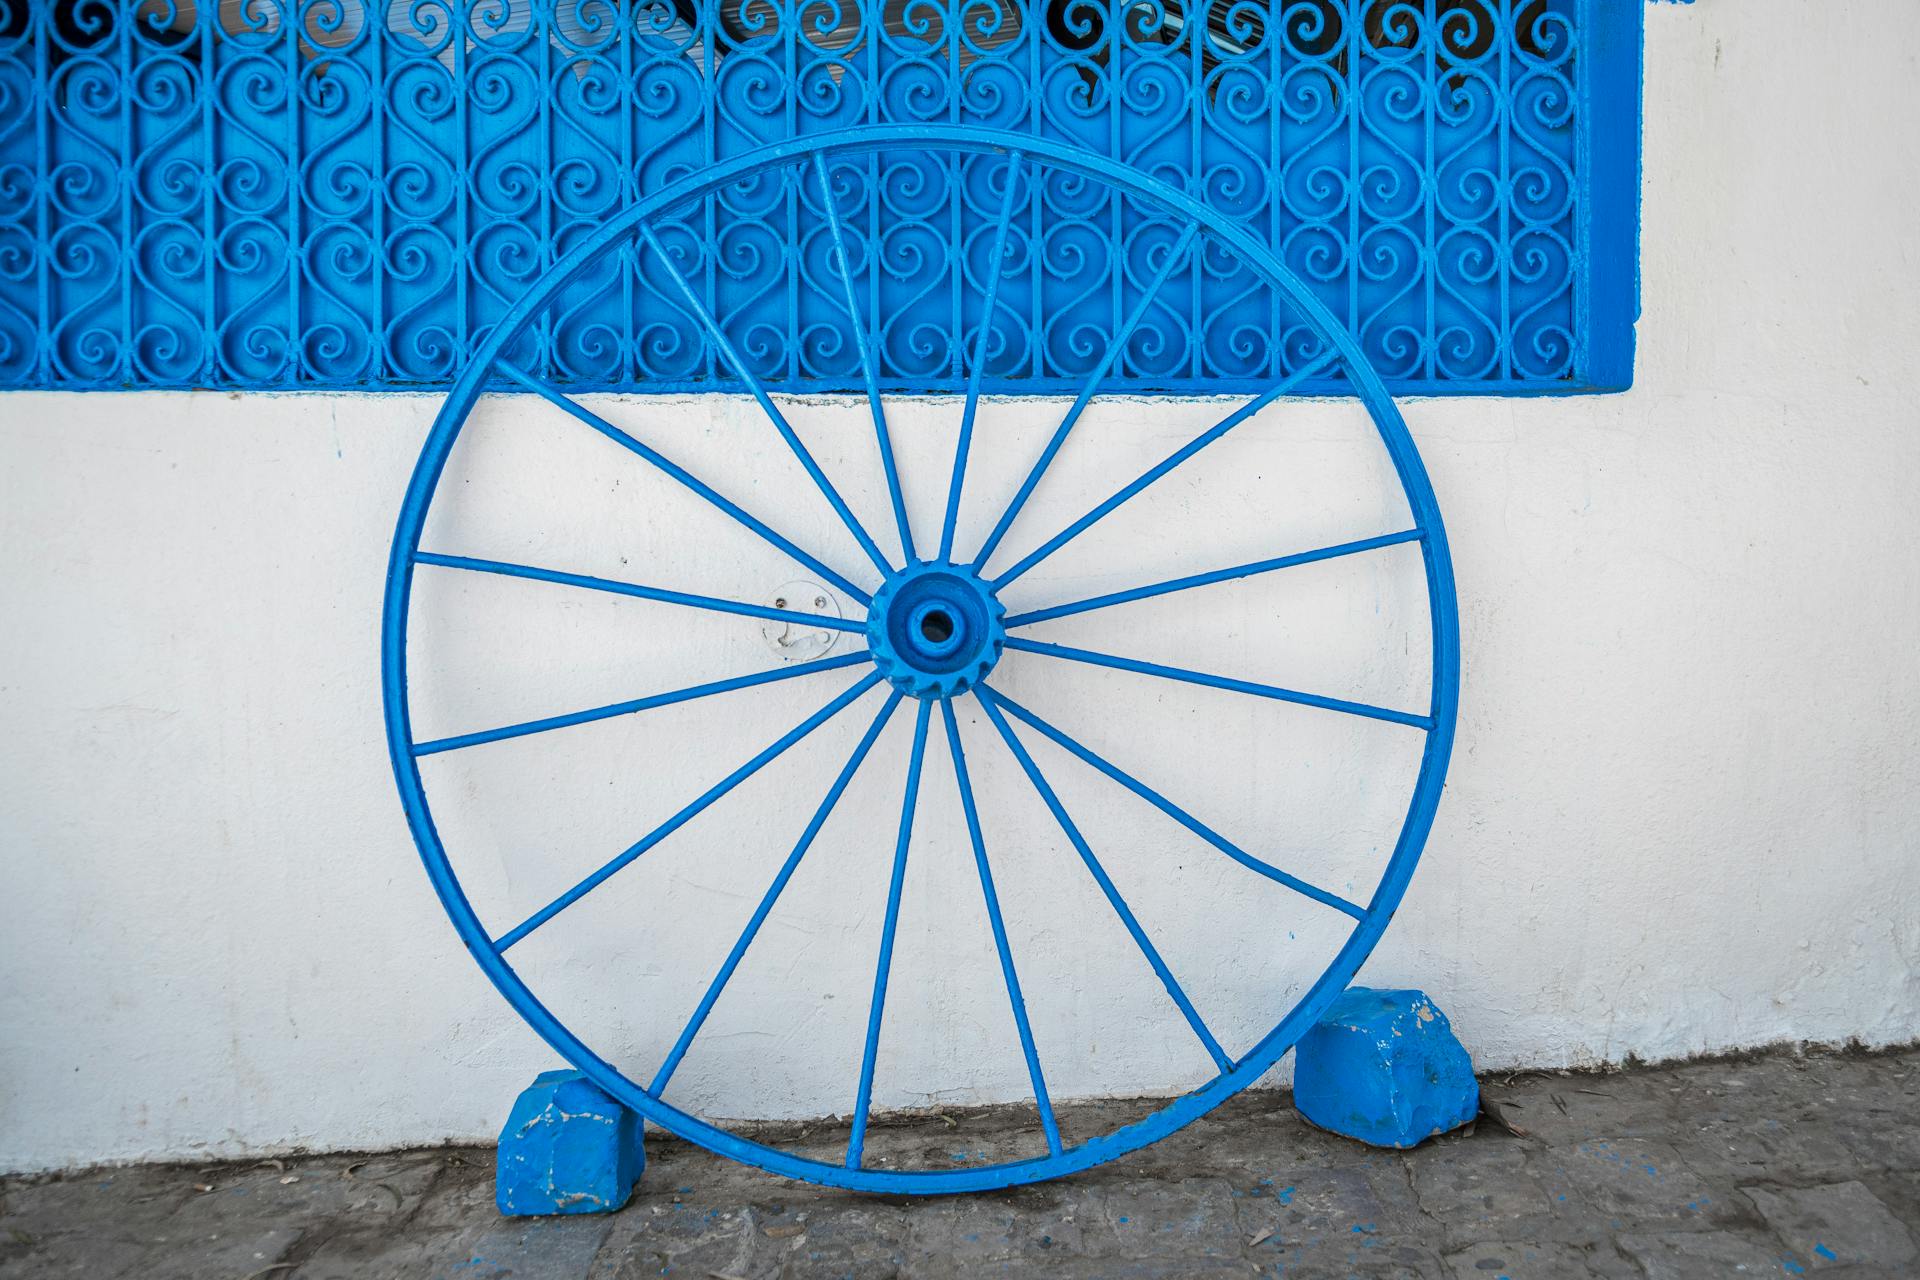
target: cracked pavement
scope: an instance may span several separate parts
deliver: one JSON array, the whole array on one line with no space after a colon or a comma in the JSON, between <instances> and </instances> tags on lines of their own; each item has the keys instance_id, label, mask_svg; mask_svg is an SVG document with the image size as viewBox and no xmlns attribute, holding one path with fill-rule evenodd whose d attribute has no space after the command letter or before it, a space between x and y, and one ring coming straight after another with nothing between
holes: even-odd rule
<instances>
[{"instance_id":1,"label":"cracked pavement","mask_svg":"<svg viewBox=\"0 0 1920 1280\"><path fill-rule=\"evenodd\" d=\"M1820 1274L1834 1278L1920 1275L1920 1047L1886 1053L1788 1053L1597 1074L1534 1073L1482 1079L1488 1110L1474 1128L1404 1153L1380 1152L1309 1128L1279 1091L1250 1091L1151 1149L1053 1184L961 1197L898 1201L808 1187L741 1167L658 1133L648 1135L648 1169L631 1203L616 1215L561 1219L502 1219L493 1208L490 1149L467 1148L95 1170L0 1180L0 1277L191 1280L597 1280L1014 1275L1097 1277L1642 1278ZM867 1146L874 1163L956 1165L1027 1152L1038 1130L1030 1110L996 1108L877 1121ZM1063 1128L1089 1134L1129 1120L1143 1104L1111 1101L1062 1109ZM845 1143L845 1127L823 1123L766 1131L797 1149L831 1158Z\"/></svg>"}]
</instances>

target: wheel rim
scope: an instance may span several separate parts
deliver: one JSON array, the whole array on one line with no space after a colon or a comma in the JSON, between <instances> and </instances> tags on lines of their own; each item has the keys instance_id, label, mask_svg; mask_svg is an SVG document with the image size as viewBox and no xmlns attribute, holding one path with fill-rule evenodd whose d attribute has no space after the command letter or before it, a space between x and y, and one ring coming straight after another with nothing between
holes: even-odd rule
<instances>
[{"instance_id":1,"label":"wheel rim","mask_svg":"<svg viewBox=\"0 0 1920 1280\"><path fill-rule=\"evenodd\" d=\"M545 1041L607 1092L669 1131L717 1153L791 1178L861 1190L913 1194L964 1192L1028 1183L1092 1167L1167 1136L1258 1079L1280 1059L1346 985L1376 943L1406 888L1437 808L1453 739L1458 671L1456 603L1445 535L1429 480L1397 409L1356 344L1303 284L1254 237L1171 187L1074 147L986 130L928 126L850 130L782 143L721 163L634 206L572 250L506 315L447 397L419 458L402 507L389 562L383 623L383 693L390 758L411 830L437 894L467 949L498 990ZM423 756L580 722L586 713L421 743L414 737L408 691L407 636L416 565L481 568L631 594L643 589L421 551L422 530L451 451L489 379L504 375L585 421L596 416L515 368L504 353L609 248L635 236L671 262L651 223L663 213L764 172L807 165L832 204L831 160L902 147L1005 157L1007 208L1022 165L1088 178L1156 208L1182 226L1180 248L1166 255L1167 270L1196 236L1220 244L1283 298L1324 346L1323 356L1215 427L1219 435L1338 360L1370 416L1413 516L1411 530L1261 562L1260 572L1412 542L1422 555L1432 650L1430 701L1424 714L1397 711L1023 639L1018 628L1070 613L1231 577L1220 571L1007 617L996 592L1107 514L1098 508L995 578L983 570L1105 375L1098 372L1031 469L975 561L954 556L955 525L984 361L975 354L937 554L918 559L878 395L872 395L880 454L905 555L898 567L882 553L743 365L736 371L802 461L879 576L879 587L866 591L655 451L602 420L589 422L859 602L868 615L842 624L867 638L869 650L621 704L627 712L811 672L870 666L861 679L761 754L777 755L878 686L885 701L783 870L789 872L898 708L917 704L912 745L848 1161L839 1166L752 1140L662 1100L659 1096L732 970L725 970L653 1081L644 1087L604 1058L549 1010L503 954L652 847L644 840L511 929L494 936L481 922L438 834L418 763ZM1055 742L1226 851L1216 833L994 688L988 679L1005 652L1023 652L1398 722L1424 733L1418 776L1385 871L1364 907L1277 873L1289 887L1355 917L1346 942L1307 992L1246 1052L1230 1058L1215 1043L1113 889L1015 729ZM952 699L971 695L1052 812L1220 1068L1213 1078L1139 1120L1073 1146L1062 1142L1050 1108L993 889ZM921 771L936 709L956 774L969 835L1049 1149L1045 1156L985 1166L911 1171L860 1167L892 944ZM652 590L648 598L772 619L799 617L791 612ZM990 316L1008 230L1002 211L983 316ZM1170 466L1117 493L1111 511L1171 470ZM837 215L831 225L841 265L848 261Z\"/></svg>"}]
</instances>

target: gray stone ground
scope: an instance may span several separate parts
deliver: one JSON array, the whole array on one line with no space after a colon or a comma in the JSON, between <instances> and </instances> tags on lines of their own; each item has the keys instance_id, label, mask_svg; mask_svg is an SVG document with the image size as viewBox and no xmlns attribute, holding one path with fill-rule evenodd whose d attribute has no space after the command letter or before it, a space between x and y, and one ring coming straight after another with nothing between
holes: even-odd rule
<instances>
[{"instance_id":1,"label":"gray stone ground","mask_svg":"<svg viewBox=\"0 0 1920 1280\"><path fill-rule=\"evenodd\" d=\"M1591 1075L1529 1074L1484 1082L1489 1109L1474 1129L1404 1154L1382 1154L1308 1128L1277 1092L1246 1094L1160 1145L1060 1183L969 1197L895 1201L809 1188L745 1169L665 1137L649 1137L649 1169L634 1202L616 1216L505 1221L494 1213L487 1148L191 1166L139 1167L0 1181L0 1276L242 1280L444 1277L448 1280L630 1280L663 1275L715 1280L826 1276L1291 1277L1696 1277L1821 1273L1834 1278L1920 1274L1920 1049L1877 1055L1789 1055ZM885 1123L869 1139L869 1152L896 1163L966 1163L1029 1150L1037 1137L1030 1115L1005 1109ZM844 1143L844 1129L823 1124L783 1135L800 1148L828 1156ZM1064 1117L1072 1132L1112 1126L1135 1108L1103 1103Z\"/></svg>"}]
</instances>

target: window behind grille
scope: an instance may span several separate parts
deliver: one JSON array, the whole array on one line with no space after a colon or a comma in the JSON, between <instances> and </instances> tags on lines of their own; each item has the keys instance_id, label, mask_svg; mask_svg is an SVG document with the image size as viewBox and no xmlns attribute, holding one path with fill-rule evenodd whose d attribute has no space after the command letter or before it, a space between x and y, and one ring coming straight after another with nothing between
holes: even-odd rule
<instances>
[{"instance_id":1,"label":"window behind grille","mask_svg":"<svg viewBox=\"0 0 1920 1280\"><path fill-rule=\"evenodd\" d=\"M492 322L582 230L678 176L782 137L854 127L941 122L1039 134L1111 157L1206 199L1260 233L1353 331L1398 392L1566 391L1623 386L1631 369L1638 105L1638 6L1598 0L1300 0L1211 4L1199 22L1179 0L888 0L877 9L822 0L394 0L223 0L203 13L186 1L52 0L0 1L0 386L423 386L445 384ZM1133 391L1180 393L1255 388L1297 356L1230 275L1195 272L1175 299L1185 343L1162 358L1130 357L1116 376ZM859 390L856 369L810 356L802 333L785 328L821 291L812 261L793 261L794 294L698 270L714 313L770 334L760 375L789 390ZM615 360L589 366L548 351L549 374L564 385L677 391L709 384L716 365L692 321L677 321L681 359L654 361L613 289L581 316L621 336ZM1065 297L1107 326L1093 282L1129 272L1134 229L1120 216L1105 229L1083 290L1008 282L1009 331L1039 332ZM941 356L881 350L886 385L914 391L957 387L962 271L950 291L889 301L922 309ZM1061 391L1078 385L1076 356L1029 337L989 372L992 391ZM720 231L753 238L764 213L719 202ZM959 237L983 217L952 182Z\"/></svg>"}]
</instances>

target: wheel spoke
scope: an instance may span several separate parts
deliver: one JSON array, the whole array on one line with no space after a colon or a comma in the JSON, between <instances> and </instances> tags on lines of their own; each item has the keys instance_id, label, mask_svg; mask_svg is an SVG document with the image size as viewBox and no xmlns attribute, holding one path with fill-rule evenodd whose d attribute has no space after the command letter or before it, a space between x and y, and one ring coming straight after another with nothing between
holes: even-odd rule
<instances>
[{"instance_id":1,"label":"wheel spoke","mask_svg":"<svg viewBox=\"0 0 1920 1280\"><path fill-rule=\"evenodd\" d=\"M911 751L879 951L846 1166L852 1169L860 1168L869 1116L873 1079L912 830L932 703L924 700L920 703Z\"/></svg>"},{"instance_id":2,"label":"wheel spoke","mask_svg":"<svg viewBox=\"0 0 1920 1280\"><path fill-rule=\"evenodd\" d=\"M798 626L847 631L864 631L864 622L756 605L743 602L540 568L510 562L419 552L414 557L417 563L553 583L700 609L790 623Z\"/></svg>"},{"instance_id":3,"label":"wheel spoke","mask_svg":"<svg viewBox=\"0 0 1920 1280\"><path fill-rule=\"evenodd\" d=\"M1081 533L1206 447L1276 400L1288 394L1320 372L1336 358L1329 354L1308 365L1259 395L1128 484L1040 546L993 582L994 589L1000 589L1024 574Z\"/></svg>"},{"instance_id":4,"label":"wheel spoke","mask_svg":"<svg viewBox=\"0 0 1920 1280\"><path fill-rule=\"evenodd\" d=\"M1208 1028L1150 940L1020 740L993 701L983 697L978 700L1101 889L1108 902L1221 1072L1227 1072L1234 1065Z\"/></svg>"},{"instance_id":5,"label":"wheel spoke","mask_svg":"<svg viewBox=\"0 0 1920 1280\"><path fill-rule=\"evenodd\" d=\"M655 1098L661 1095L787 884L904 696L900 691L893 691L856 747L767 890L647 1090Z\"/></svg>"},{"instance_id":6,"label":"wheel spoke","mask_svg":"<svg viewBox=\"0 0 1920 1280\"><path fill-rule=\"evenodd\" d=\"M1028 625L1181 591L1420 540L1425 535L1417 529L1317 549L1163 581L1140 587L1031 611L1008 618L1003 625L1008 628Z\"/></svg>"},{"instance_id":7,"label":"wheel spoke","mask_svg":"<svg viewBox=\"0 0 1920 1280\"><path fill-rule=\"evenodd\" d=\"M1006 174L1006 185L990 258L989 274L980 328L973 349L965 402L952 472L938 558L945 561L951 553L973 429L992 327L993 313L1001 280L1005 248L1014 208L1014 198L1023 157L1015 150L1009 157Z\"/></svg>"},{"instance_id":8,"label":"wheel spoke","mask_svg":"<svg viewBox=\"0 0 1920 1280\"><path fill-rule=\"evenodd\" d=\"M941 705L947 738L966 823L1005 985L1050 1154L1061 1155L1063 1148L1012 956L986 852L957 722L949 699L943 699Z\"/></svg>"},{"instance_id":9,"label":"wheel spoke","mask_svg":"<svg viewBox=\"0 0 1920 1280\"><path fill-rule=\"evenodd\" d=\"M645 853L864 694L882 679L877 672L871 673L796 726L663 823L507 933L494 940L495 950L502 953Z\"/></svg>"},{"instance_id":10,"label":"wheel spoke","mask_svg":"<svg viewBox=\"0 0 1920 1280\"><path fill-rule=\"evenodd\" d=\"M848 667L871 660L866 650L783 668L777 668L722 680L703 683L663 693L536 720L418 743L411 750L419 757L550 731L733 691Z\"/></svg>"},{"instance_id":11,"label":"wheel spoke","mask_svg":"<svg viewBox=\"0 0 1920 1280\"><path fill-rule=\"evenodd\" d=\"M981 571L1008 531L1087 406L1096 394L1160 291L1198 233L1198 224L1189 224L1166 258L1129 316L1110 342L1105 353L995 526L973 563L976 572Z\"/></svg>"},{"instance_id":12,"label":"wheel spoke","mask_svg":"<svg viewBox=\"0 0 1920 1280\"><path fill-rule=\"evenodd\" d=\"M840 217L823 155L815 152L814 165L846 295L846 305L863 371L868 400L905 562L911 563L916 557L892 444L878 384L878 373L869 333L862 319Z\"/></svg>"},{"instance_id":13,"label":"wheel spoke","mask_svg":"<svg viewBox=\"0 0 1920 1280\"><path fill-rule=\"evenodd\" d=\"M979 696L1007 711L1101 773L1148 802L1236 862L1307 897L1357 919L1365 918L1365 908L1287 873L1261 859L1255 858L1143 783L1011 699L984 685L976 687Z\"/></svg>"},{"instance_id":14,"label":"wheel spoke","mask_svg":"<svg viewBox=\"0 0 1920 1280\"><path fill-rule=\"evenodd\" d=\"M1404 725L1425 730L1433 726L1429 717L1368 704L1316 695L1273 686L1158 664L1061 645L1008 637L1005 647L1047 656L1237 692Z\"/></svg>"},{"instance_id":15,"label":"wheel spoke","mask_svg":"<svg viewBox=\"0 0 1920 1280\"><path fill-rule=\"evenodd\" d=\"M705 307L649 223L638 224L641 235L660 260L692 316L706 332L725 361L746 386L813 482L883 577L892 574L892 567L846 504L757 377L745 363L710 311Z\"/></svg>"},{"instance_id":16,"label":"wheel spoke","mask_svg":"<svg viewBox=\"0 0 1920 1280\"><path fill-rule=\"evenodd\" d=\"M865 605L872 597L845 577L725 497L679 465L564 394L503 359L495 365L511 379L642 458L774 546Z\"/></svg>"}]
</instances>

